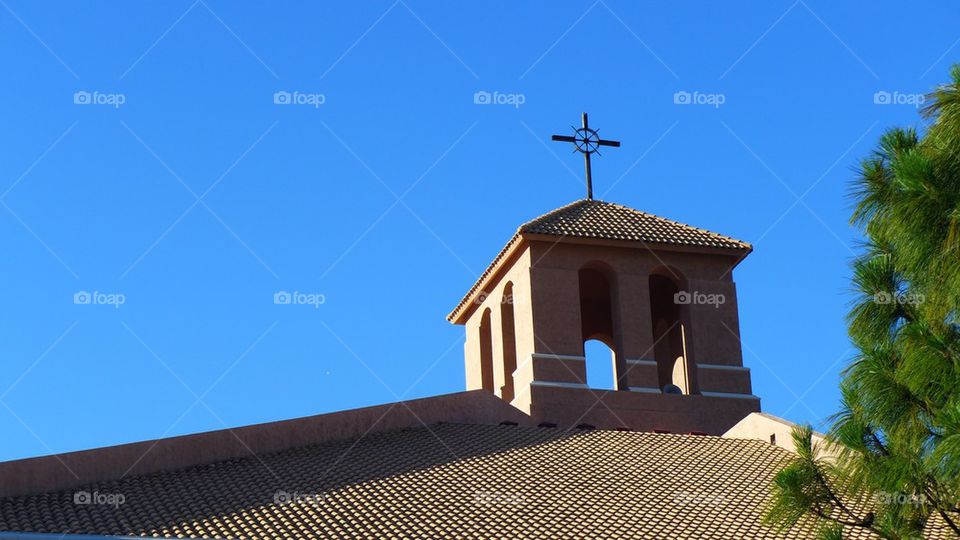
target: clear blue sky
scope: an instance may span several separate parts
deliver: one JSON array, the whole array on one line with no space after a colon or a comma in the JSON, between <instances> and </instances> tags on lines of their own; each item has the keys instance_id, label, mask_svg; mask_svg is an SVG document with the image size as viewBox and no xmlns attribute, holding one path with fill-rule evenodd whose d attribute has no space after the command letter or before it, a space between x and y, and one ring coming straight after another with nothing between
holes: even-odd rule
<instances>
[{"instance_id":1,"label":"clear blue sky","mask_svg":"<svg viewBox=\"0 0 960 540\"><path fill-rule=\"evenodd\" d=\"M36 2L1 0L0 5L0 181L0 247L5 255L0 282L0 459L10 459L276 420L463 389L462 330L443 318L520 223L583 196L580 159L548 136L568 130L584 109L604 135L624 142L595 163L595 190L603 198L753 242L756 250L736 271L745 359L766 412L817 424L836 410L838 374L851 355L845 331L849 270L858 235L848 227L850 170L888 126L920 123L910 98L945 80L950 64L960 58L960 4L885 2L864 5L808 0L687 5L609 0L567 3L373 1L325 3L233 3L216 0L149 2ZM279 289L323 296L323 305L274 305L273 294ZM521 104L474 104L478 90ZM673 94L684 90L701 101L724 103L676 105ZM74 304L78 291L99 292L93 304ZM303 104L274 104L277 91L286 91ZM878 90L903 103L874 103Z\"/></svg>"}]
</instances>

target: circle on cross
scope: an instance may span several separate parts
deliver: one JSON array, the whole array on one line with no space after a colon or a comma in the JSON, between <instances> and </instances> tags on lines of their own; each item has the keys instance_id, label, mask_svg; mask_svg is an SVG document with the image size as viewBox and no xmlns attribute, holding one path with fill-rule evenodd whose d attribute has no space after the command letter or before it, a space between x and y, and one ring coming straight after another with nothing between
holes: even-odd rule
<instances>
[{"instance_id":1,"label":"circle on cross","mask_svg":"<svg viewBox=\"0 0 960 540\"><path fill-rule=\"evenodd\" d=\"M576 150L585 154L597 152L600 145L600 138L595 130L588 128L575 129L576 136L575 141Z\"/></svg>"}]
</instances>

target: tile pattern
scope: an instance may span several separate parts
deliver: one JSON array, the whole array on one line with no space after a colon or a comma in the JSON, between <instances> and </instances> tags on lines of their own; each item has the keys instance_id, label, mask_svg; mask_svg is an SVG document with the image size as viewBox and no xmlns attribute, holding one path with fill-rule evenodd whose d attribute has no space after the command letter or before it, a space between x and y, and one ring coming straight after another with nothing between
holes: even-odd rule
<instances>
[{"instance_id":1,"label":"tile pattern","mask_svg":"<svg viewBox=\"0 0 960 540\"><path fill-rule=\"evenodd\" d=\"M556 429L435 423L430 427L373 435L359 440L293 449L279 453L96 484L76 490L0 499L0 530L178 537L259 538L524 538L528 539L637 538L778 538L759 523L771 478L789 453L760 441L703 436L603 431L563 431ZM77 490L103 497L122 493L123 505L74 503ZM813 538L810 526L792 532L787 538Z\"/></svg>"},{"instance_id":2,"label":"tile pattern","mask_svg":"<svg viewBox=\"0 0 960 540\"><path fill-rule=\"evenodd\" d=\"M667 244L741 250L751 250L751 245L732 238L617 204L596 200L583 199L552 211L521 226L521 232L561 236L633 241L655 244Z\"/></svg>"}]
</instances>

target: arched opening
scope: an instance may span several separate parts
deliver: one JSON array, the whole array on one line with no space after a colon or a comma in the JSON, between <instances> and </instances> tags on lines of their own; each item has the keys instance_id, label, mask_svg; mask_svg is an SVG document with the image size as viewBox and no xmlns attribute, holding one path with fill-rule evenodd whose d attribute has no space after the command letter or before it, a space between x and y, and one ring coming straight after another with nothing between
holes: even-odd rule
<instances>
[{"instance_id":1,"label":"arched opening","mask_svg":"<svg viewBox=\"0 0 960 540\"><path fill-rule=\"evenodd\" d=\"M492 344L491 315L491 311L488 307L483 313L480 323L479 333L480 365L482 388L492 393L494 392L494 382Z\"/></svg>"},{"instance_id":2,"label":"arched opening","mask_svg":"<svg viewBox=\"0 0 960 540\"><path fill-rule=\"evenodd\" d=\"M613 275L609 269L593 265L582 268L579 272L579 294L580 300L581 334L584 345L584 355L587 360L587 383L594 388L617 388L617 373L616 338L614 330L613 287L612 279Z\"/></svg>"},{"instance_id":3,"label":"arched opening","mask_svg":"<svg viewBox=\"0 0 960 540\"><path fill-rule=\"evenodd\" d=\"M686 333L685 319L689 293L681 290L682 277L673 270L666 273L653 273L649 279L649 285L654 345L654 354L657 365L659 387L666 393L676 393L689 394L693 391L690 379L688 356L686 352Z\"/></svg>"},{"instance_id":4,"label":"arched opening","mask_svg":"<svg viewBox=\"0 0 960 540\"><path fill-rule=\"evenodd\" d=\"M504 384L501 390L501 397L509 403L513 400L515 393L513 374L517 367L516 346L515 326L513 302L513 284L509 281L504 288L503 296L501 300L501 333L503 349L503 362Z\"/></svg>"},{"instance_id":5,"label":"arched opening","mask_svg":"<svg viewBox=\"0 0 960 540\"><path fill-rule=\"evenodd\" d=\"M598 340L587 340L584 344L584 355L586 358L586 375L589 382L589 387L597 389L607 389L611 390L615 388L614 374L616 370L615 363L616 363L614 351L604 343Z\"/></svg>"}]
</instances>

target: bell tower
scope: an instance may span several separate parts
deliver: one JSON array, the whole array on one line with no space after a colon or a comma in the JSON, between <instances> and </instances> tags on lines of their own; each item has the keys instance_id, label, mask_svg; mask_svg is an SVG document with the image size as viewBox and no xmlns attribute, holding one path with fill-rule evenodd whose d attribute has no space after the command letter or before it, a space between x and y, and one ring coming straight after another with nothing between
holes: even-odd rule
<instances>
[{"instance_id":1,"label":"bell tower","mask_svg":"<svg viewBox=\"0 0 960 540\"><path fill-rule=\"evenodd\" d=\"M572 143L585 157L587 196L523 224L447 318L450 322L466 326L465 359L467 388L488 390L532 417L533 421L566 426L585 424L597 427L721 434L750 413L760 411L759 398L752 394L749 368L743 367L733 269L753 250L749 243L616 204L593 199L590 157L602 147L620 147L620 142L603 139L589 126L584 112L581 128L574 128L574 136L555 135L552 140ZM585 341L598 340L610 348L614 390L591 389L586 370Z\"/></svg>"},{"instance_id":2,"label":"bell tower","mask_svg":"<svg viewBox=\"0 0 960 540\"><path fill-rule=\"evenodd\" d=\"M449 322L466 326L465 357L467 388L488 390L540 421L563 425L588 424L601 427L690 432L721 433L751 412L759 411L759 399L752 394L749 368L742 365L736 290L731 271L752 249L750 245L728 237L612 203L583 198L522 225L448 317ZM603 342L611 350L615 387L613 391L592 389L586 375L585 342L592 339Z\"/></svg>"}]
</instances>

